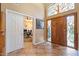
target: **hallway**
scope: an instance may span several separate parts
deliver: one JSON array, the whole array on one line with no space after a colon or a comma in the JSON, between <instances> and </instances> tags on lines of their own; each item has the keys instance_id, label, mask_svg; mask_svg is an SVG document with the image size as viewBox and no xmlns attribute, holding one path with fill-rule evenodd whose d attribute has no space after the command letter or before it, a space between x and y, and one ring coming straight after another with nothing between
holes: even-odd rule
<instances>
[{"instance_id":1,"label":"hallway","mask_svg":"<svg viewBox=\"0 0 79 59\"><path fill-rule=\"evenodd\" d=\"M25 48L15 51L12 52L7 55L10 56L77 56L78 55L76 50L71 48L58 45L54 44L52 44L49 42L44 43L37 45L34 46L34 44L33 46L31 42L25 42Z\"/></svg>"}]
</instances>

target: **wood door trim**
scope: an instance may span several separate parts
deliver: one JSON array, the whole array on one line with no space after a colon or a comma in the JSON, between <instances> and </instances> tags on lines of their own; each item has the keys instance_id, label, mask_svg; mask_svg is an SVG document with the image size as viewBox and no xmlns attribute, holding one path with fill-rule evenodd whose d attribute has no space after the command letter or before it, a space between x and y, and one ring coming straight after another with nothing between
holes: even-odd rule
<instances>
[{"instance_id":1,"label":"wood door trim","mask_svg":"<svg viewBox=\"0 0 79 59\"><path fill-rule=\"evenodd\" d=\"M77 14L77 12L73 12L73 13L62 15L57 16L52 18L46 19L46 21L49 20L61 17L63 17L74 14Z\"/></svg>"},{"instance_id":2,"label":"wood door trim","mask_svg":"<svg viewBox=\"0 0 79 59\"><path fill-rule=\"evenodd\" d=\"M74 23L75 26L74 29L75 41L74 40L75 45L75 49L79 50L78 49L78 35L77 24L77 13L75 13L74 16L75 16Z\"/></svg>"}]
</instances>

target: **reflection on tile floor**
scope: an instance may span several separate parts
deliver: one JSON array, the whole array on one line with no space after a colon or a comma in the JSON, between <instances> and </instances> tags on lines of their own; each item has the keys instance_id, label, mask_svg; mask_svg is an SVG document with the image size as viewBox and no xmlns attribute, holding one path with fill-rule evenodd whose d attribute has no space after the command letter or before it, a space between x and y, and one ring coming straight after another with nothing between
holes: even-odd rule
<instances>
[{"instance_id":1,"label":"reflection on tile floor","mask_svg":"<svg viewBox=\"0 0 79 59\"><path fill-rule=\"evenodd\" d=\"M55 44L53 44L49 42L44 43L37 45L33 45L32 42L25 42L24 46L25 44L25 48L18 50L12 52L7 55L10 56L78 56L78 51L74 49L67 47L62 46Z\"/></svg>"}]
</instances>

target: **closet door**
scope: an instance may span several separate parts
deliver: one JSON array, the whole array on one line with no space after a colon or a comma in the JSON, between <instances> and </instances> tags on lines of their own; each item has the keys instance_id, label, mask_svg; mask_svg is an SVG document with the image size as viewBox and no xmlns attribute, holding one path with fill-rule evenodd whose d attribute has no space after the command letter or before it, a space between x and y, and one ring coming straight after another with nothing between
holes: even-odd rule
<instances>
[{"instance_id":1,"label":"closet door","mask_svg":"<svg viewBox=\"0 0 79 59\"><path fill-rule=\"evenodd\" d=\"M23 37L23 16L19 14L14 11L11 10L7 10L6 13L6 54L13 51L18 49L23 48L23 40L24 42Z\"/></svg>"},{"instance_id":2,"label":"closet door","mask_svg":"<svg viewBox=\"0 0 79 59\"><path fill-rule=\"evenodd\" d=\"M15 30L16 34L16 49L24 48L23 47L24 43L23 32L23 26L24 28L23 20L23 16L18 14L16 14L15 18L16 16L16 28L15 26L16 30L15 28L16 32Z\"/></svg>"}]
</instances>

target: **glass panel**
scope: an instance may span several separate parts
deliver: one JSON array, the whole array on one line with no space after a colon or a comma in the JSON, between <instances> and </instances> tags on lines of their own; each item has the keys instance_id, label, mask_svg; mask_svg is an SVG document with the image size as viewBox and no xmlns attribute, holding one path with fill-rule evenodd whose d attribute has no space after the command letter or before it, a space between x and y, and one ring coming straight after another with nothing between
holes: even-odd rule
<instances>
[{"instance_id":1,"label":"glass panel","mask_svg":"<svg viewBox=\"0 0 79 59\"><path fill-rule=\"evenodd\" d=\"M71 10L75 8L74 3L52 3L48 5L48 11L47 9L48 13L48 16L54 15L60 13Z\"/></svg>"},{"instance_id":2,"label":"glass panel","mask_svg":"<svg viewBox=\"0 0 79 59\"><path fill-rule=\"evenodd\" d=\"M48 16L52 16L51 15L57 14L57 8L58 4L56 3L51 3L53 4L49 4L48 9Z\"/></svg>"},{"instance_id":3,"label":"glass panel","mask_svg":"<svg viewBox=\"0 0 79 59\"><path fill-rule=\"evenodd\" d=\"M48 41L51 41L51 20L49 20L48 23Z\"/></svg>"},{"instance_id":4,"label":"glass panel","mask_svg":"<svg viewBox=\"0 0 79 59\"><path fill-rule=\"evenodd\" d=\"M74 3L59 3L59 12L64 12L69 10L74 9Z\"/></svg>"},{"instance_id":5,"label":"glass panel","mask_svg":"<svg viewBox=\"0 0 79 59\"><path fill-rule=\"evenodd\" d=\"M67 19L67 45L71 47L74 47L74 16L68 16Z\"/></svg>"}]
</instances>

